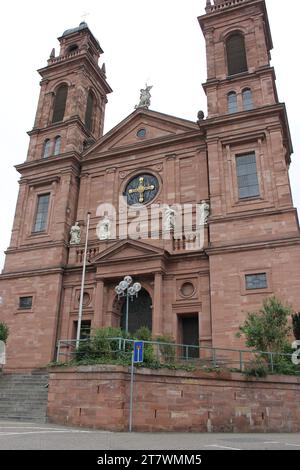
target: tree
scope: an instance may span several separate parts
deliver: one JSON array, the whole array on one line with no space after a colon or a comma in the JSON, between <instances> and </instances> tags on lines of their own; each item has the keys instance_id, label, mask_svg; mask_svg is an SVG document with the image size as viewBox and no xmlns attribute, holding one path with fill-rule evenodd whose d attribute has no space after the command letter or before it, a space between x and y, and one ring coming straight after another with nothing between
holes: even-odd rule
<instances>
[{"instance_id":1,"label":"tree","mask_svg":"<svg viewBox=\"0 0 300 470\"><path fill-rule=\"evenodd\" d=\"M284 352L289 346L288 337L291 331L291 328L288 324L288 319L292 314L292 310L290 306L285 306L275 297L271 297L264 300L263 305L259 312L255 312L249 313L245 322L239 329L238 337L245 334L247 347L255 348L256 351L269 352Z\"/></svg>"},{"instance_id":2,"label":"tree","mask_svg":"<svg viewBox=\"0 0 300 470\"><path fill-rule=\"evenodd\" d=\"M293 315L292 314L293 332L296 340L300 340L300 313L297 313Z\"/></svg>"},{"instance_id":3,"label":"tree","mask_svg":"<svg viewBox=\"0 0 300 470\"><path fill-rule=\"evenodd\" d=\"M1 322L0 323L0 341L3 341L5 344L8 337L9 331L9 330L8 326L5 323Z\"/></svg>"}]
</instances>

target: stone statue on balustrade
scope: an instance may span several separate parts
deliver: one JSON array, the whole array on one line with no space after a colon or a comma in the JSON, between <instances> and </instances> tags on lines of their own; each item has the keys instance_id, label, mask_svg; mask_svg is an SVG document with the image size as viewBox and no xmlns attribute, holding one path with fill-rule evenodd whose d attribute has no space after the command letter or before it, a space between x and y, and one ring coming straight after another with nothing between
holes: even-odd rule
<instances>
[{"instance_id":1,"label":"stone statue on balustrade","mask_svg":"<svg viewBox=\"0 0 300 470\"><path fill-rule=\"evenodd\" d=\"M79 225L79 222L76 222L74 226L71 227L70 236L71 236L70 241L70 245L79 245L81 242L81 229Z\"/></svg>"},{"instance_id":2,"label":"stone statue on balustrade","mask_svg":"<svg viewBox=\"0 0 300 470\"><path fill-rule=\"evenodd\" d=\"M199 206L198 213L198 222L199 226L203 226L207 224L210 213L210 205L204 199Z\"/></svg>"},{"instance_id":3,"label":"stone statue on balustrade","mask_svg":"<svg viewBox=\"0 0 300 470\"><path fill-rule=\"evenodd\" d=\"M111 222L109 218L105 216L100 223L97 229L97 233L100 240L109 240L111 236L110 230L111 228Z\"/></svg>"},{"instance_id":4,"label":"stone statue on balustrade","mask_svg":"<svg viewBox=\"0 0 300 470\"><path fill-rule=\"evenodd\" d=\"M165 209L164 218L164 230L168 232L169 231L173 231L175 230L176 218L176 211L169 206L168 205Z\"/></svg>"}]
</instances>

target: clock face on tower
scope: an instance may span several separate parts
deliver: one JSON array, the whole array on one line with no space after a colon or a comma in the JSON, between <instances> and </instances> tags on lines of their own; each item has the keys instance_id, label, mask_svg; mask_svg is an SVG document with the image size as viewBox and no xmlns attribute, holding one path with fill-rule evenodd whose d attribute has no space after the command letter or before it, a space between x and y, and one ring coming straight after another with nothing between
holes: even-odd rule
<instances>
[{"instance_id":1,"label":"clock face on tower","mask_svg":"<svg viewBox=\"0 0 300 470\"><path fill-rule=\"evenodd\" d=\"M132 178L127 185L123 194L126 198L128 205L141 204L146 204L150 202L154 199L157 194L159 190L159 184L158 180L154 175L148 174L140 174Z\"/></svg>"}]
</instances>

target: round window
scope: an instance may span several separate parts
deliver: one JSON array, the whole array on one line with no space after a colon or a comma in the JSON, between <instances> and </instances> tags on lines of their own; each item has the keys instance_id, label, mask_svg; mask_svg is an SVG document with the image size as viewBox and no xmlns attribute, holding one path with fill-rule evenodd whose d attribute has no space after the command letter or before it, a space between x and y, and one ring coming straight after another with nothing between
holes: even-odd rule
<instances>
[{"instance_id":1,"label":"round window","mask_svg":"<svg viewBox=\"0 0 300 470\"><path fill-rule=\"evenodd\" d=\"M187 297L189 297L193 295L195 290L194 285L190 282L185 282L181 287L181 292L182 296Z\"/></svg>"},{"instance_id":2,"label":"round window","mask_svg":"<svg viewBox=\"0 0 300 470\"><path fill-rule=\"evenodd\" d=\"M137 137L142 138L144 138L146 135L146 129L144 128L140 129L137 131Z\"/></svg>"},{"instance_id":3,"label":"round window","mask_svg":"<svg viewBox=\"0 0 300 470\"><path fill-rule=\"evenodd\" d=\"M127 185L123 194L126 198L128 205L141 204L146 204L152 201L156 196L159 190L159 184L158 180L154 175L148 174L141 174L131 179Z\"/></svg>"}]
</instances>

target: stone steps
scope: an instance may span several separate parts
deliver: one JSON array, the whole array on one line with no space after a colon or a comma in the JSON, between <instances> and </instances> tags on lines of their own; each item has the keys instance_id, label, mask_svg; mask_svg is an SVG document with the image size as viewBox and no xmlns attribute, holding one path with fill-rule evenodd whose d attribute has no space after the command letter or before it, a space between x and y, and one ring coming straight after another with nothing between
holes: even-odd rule
<instances>
[{"instance_id":1,"label":"stone steps","mask_svg":"<svg viewBox=\"0 0 300 470\"><path fill-rule=\"evenodd\" d=\"M48 376L45 372L37 371L38 372L22 374L20 373L5 374L0 376L0 419L9 420L22 420L40 422L45 422L48 396L48 390L47 386L48 382Z\"/></svg>"}]
</instances>

